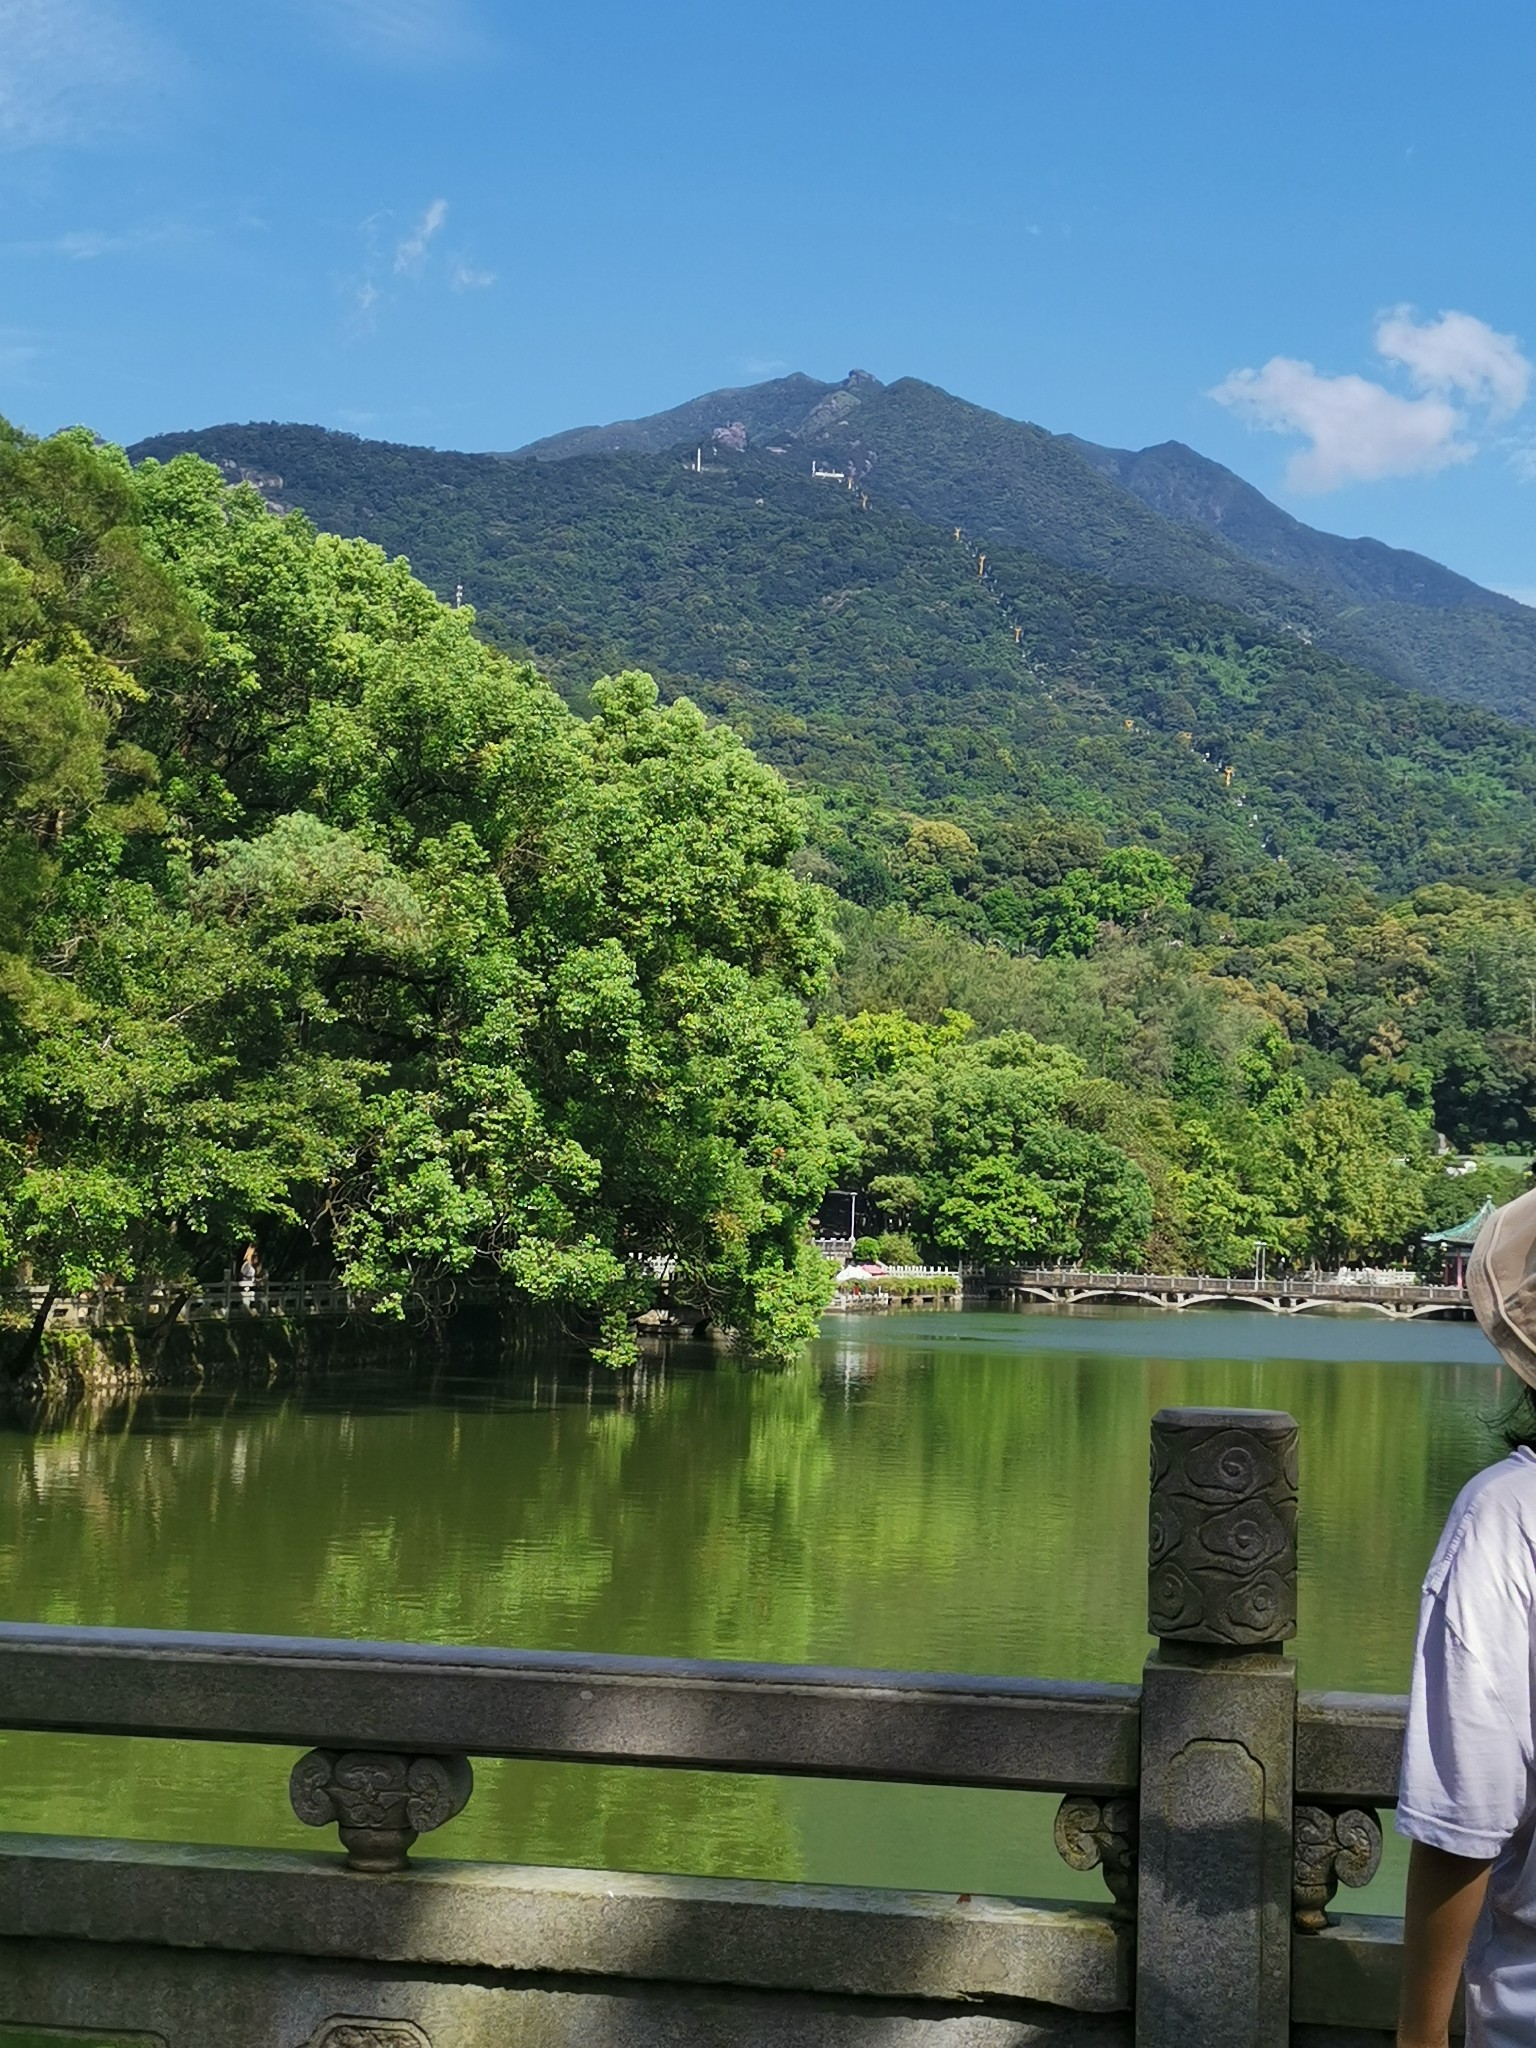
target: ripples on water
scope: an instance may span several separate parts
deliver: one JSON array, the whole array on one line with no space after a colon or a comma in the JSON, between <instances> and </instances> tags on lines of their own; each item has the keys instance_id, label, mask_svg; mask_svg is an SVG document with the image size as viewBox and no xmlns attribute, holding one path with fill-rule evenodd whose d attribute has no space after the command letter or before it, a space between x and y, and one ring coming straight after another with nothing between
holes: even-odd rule
<instances>
[{"instance_id":1,"label":"ripples on water","mask_svg":"<svg viewBox=\"0 0 1536 2048\"><path fill-rule=\"evenodd\" d=\"M0 1428L0 1616L45 1621L441 1641L1096 1679L1135 1679L1144 1653L1146 1442L1150 1413L1172 1403L1289 1407L1301 1423L1303 1519L1298 1657L1303 1685L1395 1691L1404 1686L1419 1581L1445 1512L1462 1482L1500 1450L1493 1426L1515 1389L1473 1326L1334 1316L1280 1321L1250 1312L979 1313L837 1317L802 1368L783 1374L738 1367L701 1344L668 1346L639 1375L613 1376L557 1355L504 1376L329 1380L299 1394L157 1394L91 1411L32 1435ZM482 1763L469 1810L429 1846L433 1854L973 1890L1103 1895L1053 1858L1045 1797L546 1765ZM286 1816L287 1751L0 1735L0 1827L312 1847L323 1840Z\"/></svg>"}]
</instances>

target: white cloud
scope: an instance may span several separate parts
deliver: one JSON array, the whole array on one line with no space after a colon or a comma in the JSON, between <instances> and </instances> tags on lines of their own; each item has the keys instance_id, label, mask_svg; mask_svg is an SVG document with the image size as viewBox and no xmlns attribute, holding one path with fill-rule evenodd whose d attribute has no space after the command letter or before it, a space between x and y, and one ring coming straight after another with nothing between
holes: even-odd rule
<instances>
[{"instance_id":1,"label":"white cloud","mask_svg":"<svg viewBox=\"0 0 1536 2048\"><path fill-rule=\"evenodd\" d=\"M1375 334L1376 349L1383 358L1406 368L1414 385L1422 391L1457 394L1470 403L1487 406L1493 418L1507 418L1525 405L1533 370L1514 336L1498 333L1473 315L1445 311L1437 320L1416 323L1409 308L1400 307L1380 319Z\"/></svg>"},{"instance_id":2,"label":"white cloud","mask_svg":"<svg viewBox=\"0 0 1536 2048\"><path fill-rule=\"evenodd\" d=\"M1476 445L1460 438L1464 415L1439 397L1407 398L1356 375L1326 376L1304 361L1276 356L1258 370L1236 370L1210 395L1259 429L1306 437L1311 445L1289 461L1286 480L1294 489L1317 492L1394 475L1428 474L1473 457Z\"/></svg>"},{"instance_id":3,"label":"white cloud","mask_svg":"<svg viewBox=\"0 0 1536 2048\"><path fill-rule=\"evenodd\" d=\"M143 107L145 95L166 83L175 65L168 53L158 49L114 0L0 0L0 148L82 144L128 127Z\"/></svg>"},{"instance_id":4,"label":"white cloud","mask_svg":"<svg viewBox=\"0 0 1536 2048\"><path fill-rule=\"evenodd\" d=\"M437 259L437 243L449 217L449 202L443 198L433 199L406 233L400 234L400 221L387 210L371 216L359 224L364 254L359 269L339 283L351 302L353 332L372 332L379 318L400 303L406 290L447 287L456 292L484 290L496 284L496 272L477 265L468 252L456 252Z\"/></svg>"},{"instance_id":5,"label":"white cloud","mask_svg":"<svg viewBox=\"0 0 1536 2048\"><path fill-rule=\"evenodd\" d=\"M429 205L415 228L396 246L394 268L397 274L414 275L421 269L432 241L444 225L448 212L447 201L435 198Z\"/></svg>"},{"instance_id":6,"label":"white cloud","mask_svg":"<svg viewBox=\"0 0 1536 2048\"><path fill-rule=\"evenodd\" d=\"M122 252L131 245L128 238L94 230L69 232L56 238L48 247L48 252L73 261L87 261Z\"/></svg>"},{"instance_id":7,"label":"white cloud","mask_svg":"<svg viewBox=\"0 0 1536 2048\"><path fill-rule=\"evenodd\" d=\"M1364 376L1324 374L1307 361L1276 356L1260 368L1235 371L1209 394L1255 428L1301 437L1309 444L1291 458L1285 478L1293 490L1315 492L1396 476L1429 475L1473 459L1486 440L1488 426L1519 411L1528 396L1533 368L1512 336L1499 334L1472 315L1452 311L1420 323L1406 307L1381 315L1375 331L1376 350L1385 362L1405 372L1412 395Z\"/></svg>"}]
</instances>

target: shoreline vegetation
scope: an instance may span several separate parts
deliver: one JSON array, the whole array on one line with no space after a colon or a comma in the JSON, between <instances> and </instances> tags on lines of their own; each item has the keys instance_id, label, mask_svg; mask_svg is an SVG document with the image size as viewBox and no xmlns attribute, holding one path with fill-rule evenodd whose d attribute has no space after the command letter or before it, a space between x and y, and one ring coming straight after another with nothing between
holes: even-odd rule
<instances>
[{"instance_id":1,"label":"shoreline vegetation","mask_svg":"<svg viewBox=\"0 0 1536 2048\"><path fill-rule=\"evenodd\" d=\"M833 1293L809 1230L828 1188L856 1188L886 1264L1023 1261L1237 1273L1263 1239L1272 1259L1324 1264L1401 1259L1423 1236L1523 1187L1536 1073L1536 890L1507 873L1377 895L1337 856L1236 866L1148 817L1143 837L1038 802L883 814L835 814L827 788L793 787L731 728L632 669L582 685L580 711L374 546L324 533L193 455L138 466L79 430L41 441L0 428L0 1288L194 1283L229 1275L249 1244L264 1275L365 1289L410 1331L409 1302L485 1282L587 1334L598 1361L632 1363L640 1317L681 1304L762 1360L796 1356ZM0 1337L0 1382L35 1380L49 1347L46 1310ZM1500 787L1477 817L1536 832L1536 806Z\"/></svg>"},{"instance_id":2,"label":"shoreline vegetation","mask_svg":"<svg viewBox=\"0 0 1536 2048\"><path fill-rule=\"evenodd\" d=\"M274 1318L182 1324L168 1333L118 1328L49 1334L27 1379L0 1384L0 1427L40 1428L65 1422L83 1406L165 1393L292 1391L334 1383L360 1389L374 1382L485 1375L497 1383L554 1352L587 1358L605 1378L611 1368L595 1364L597 1325L532 1305L504 1314L466 1307L439 1321L411 1324L382 1316L286 1323ZM1056 1302L967 1298L953 1281L897 1277L868 1279L839 1289L823 1313L835 1322L844 1315L1015 1314L1090 1323L1137 1313L1131 1300ZM670 1318L637 1328L634 1355L619 1371L643 1383L678 1343L723 1362L741 1356L724 1333ZM1310 1312L1305 1322L1367 1319L1381 1329L1422 1328L1422 1324L1382 1324L1365 1305L1339 1301ZM1179 1309L1181 1319L1241 1312L1262 1327L1274 1321L1261 1310L1223 1299ZM773 1361L764 1369L782 1371L787 1361ZM1169 1310L1144 1308L1161 1319Z\"/></svg>"},{"instance_id":3,"label":"shoreline vegetation","mask_svg":"<svg viewBox=\"0 0 1536 2048\"><path fill-rule=\"evenodd\" d=\"M204 1388L240 1389L298 1386L332 1377L352 1380L380 1375L502 1372L521 1369L549 1353L592 1355L600 1335L596 1318L571 1315L545 1305L523 1303L500 1310L481 1305L461 1306L446 1316L405 1320L387 1315L290 1321L262 1316L177 1324L167 1330L122 1326L48 1333L27 1379L0 1385L0 1416L31 1413L88 1398ZM653 1354L654 1338L635 1347L638 1363Z\"/></svg>"}]
</instances>

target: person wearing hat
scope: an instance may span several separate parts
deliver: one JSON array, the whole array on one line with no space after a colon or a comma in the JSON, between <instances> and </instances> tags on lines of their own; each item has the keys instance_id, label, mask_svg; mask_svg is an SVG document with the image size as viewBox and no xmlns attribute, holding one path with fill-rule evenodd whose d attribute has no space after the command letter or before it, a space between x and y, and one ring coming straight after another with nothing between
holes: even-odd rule
<instances>
[{"instance_id":1,"label":"person wearing hat","mask_svg":"<svg viewBox=\"0 0 1536 2048\"><path fill-rule=\"evenodd\" d=\"M1465 1980L1466 2048L1536 2048L1536 1194L1535 1190L1493 1212L1477 1238L1465 1283L1477 1320L1489 1340L1523 1382L1529 1442L1512 1430L1510 1455L1471 1479L1454 1504L1424 1582L1396 1822L1410 1842L1398 2048L1446 2048L1458 1982Z\"/></svg>"}]
</instances>

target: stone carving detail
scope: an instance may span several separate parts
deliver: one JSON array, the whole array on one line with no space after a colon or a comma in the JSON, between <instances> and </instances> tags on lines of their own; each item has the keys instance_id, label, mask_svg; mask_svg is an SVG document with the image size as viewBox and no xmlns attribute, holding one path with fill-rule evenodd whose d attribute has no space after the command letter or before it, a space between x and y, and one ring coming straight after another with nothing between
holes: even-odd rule
<instances>
[{"instance_id":1,"label":"stone carving detail","mask_svg":"<svg viewBox=\"0 0 1536 2048\"><path fill-rule=\"evenodd\" d=\"M1363 1886L1375 1875L1381 1860L1382 1836L1378 1814L1372 1809L1298 1805L1294 1810L1293 1906L1296 1927L1303 1932L1321 1932L1328 1924L1326 1909L1340 1883L1352 1888Z\"/></svg>"},{"instance_id":2,"label":"stone carving detail","mask_svg":"<svg viewBox=\"0 0 1536 2048\"><path fill-rule=\"evenodd\" d=\"M299 1820L318 1827L336 1822L352 1869L376 1874L406 1868L407 1854L419 1835L441 1826L463 1809L474 1783L468 1759L461 1756L416 1756L386 1753L311 1750L293 1768L289 1787L291 1804Z\"/></svg>"},{"instance_id":3,"label":"stone carving detail","mask_svg":"<svg viewBox=\"0 0 1536 2048\"><path fill-rule=\"evenodd\" d=\"M1149 1534L1149 1629L1161 1639L1241 1649L1280 1643L1295 1634L1296 1601L1297 1427L1291 1416L1268 1411L1161 1410L1152 1423Z\"/></svg>"},{"instance_id":4,"label":"stone carving detail","mask_svg":"<svg viewBox=\"0 0 1536 2048\"><path fill-rule=\"evenodd\" d=\"M359 2017L336 2017L326 2021L311 2038L308 2048L433 2048L429 2038L417 2025L407 2021L382 2020Z\"/></svg>"},{"instance_id":5,"label":"stone carving detail","mask_svg":"<svg viewBox=\"0 0 1536 2048\"><path fill-rule=\"evenodd\" d=\"M1128 1906L1135 1903L1137 1819L1136 1802L1126 1799L1100 1799L1083 1795L1069 1795L1060 1802L1053 1829L1057 1851L1070 1868L1085 1872L1099 1867L1115 1903Z\"/></svg>"}]
</instances>

